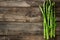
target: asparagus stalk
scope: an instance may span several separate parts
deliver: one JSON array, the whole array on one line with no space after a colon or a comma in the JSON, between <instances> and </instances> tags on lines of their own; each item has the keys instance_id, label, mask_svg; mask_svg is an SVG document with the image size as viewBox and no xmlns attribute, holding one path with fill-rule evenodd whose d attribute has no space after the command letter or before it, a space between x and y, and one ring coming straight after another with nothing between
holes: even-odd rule
<instances>
[{"instance_id":1,"label":"asparagus stalk","mask_svg":"<svg viewBox=\"0 0 60 40\"><path fill-rule=\"evenodd\" d=\"M56 20L54 7L55 3L50 0L46 0L41 8L39 4L39 9L40 9L43 15L43 20L44 18L43 22L44 30L44 37L46 40L50 40L48 39L55 37L55 33L56 25Z\"/></svg>"}]
</instances>

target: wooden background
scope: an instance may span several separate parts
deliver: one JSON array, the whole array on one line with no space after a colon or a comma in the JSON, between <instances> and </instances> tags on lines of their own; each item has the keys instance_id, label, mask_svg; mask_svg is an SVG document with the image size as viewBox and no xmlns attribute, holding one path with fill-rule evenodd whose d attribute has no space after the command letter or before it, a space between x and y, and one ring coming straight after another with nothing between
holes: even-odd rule
<instances>
[{"instance_id":1,"label":"wooden background","mask_svg":"<svg viewBox=\"0 0 60 40\"><path fill-rule=\"evenodd\" d=\"M39 10L38 5L42 5L42 3L46 0L0 0L0 40L44 40L43 35L43 28L42 24L43 20L41 12ZM56 10L56 17L57 27L56 32L56 36L55 40L60 40L60 0L52 0L56 2L56 8L55 6Z\"/></svg>"}]
</instances>

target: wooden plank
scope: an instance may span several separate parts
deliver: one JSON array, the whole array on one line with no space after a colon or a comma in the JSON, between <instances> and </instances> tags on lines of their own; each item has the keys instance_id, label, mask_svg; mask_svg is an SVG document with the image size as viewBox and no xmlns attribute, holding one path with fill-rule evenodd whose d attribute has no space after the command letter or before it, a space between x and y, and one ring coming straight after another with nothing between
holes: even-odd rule
<instances>
[{"instance_id":1,"label":"wooden plank","mask_svg":"<svg viewBox=\"0 0 60 40\"><path fill-rule=\"evenodd\" d=\"M11 7L16 6L20 7L18 6L27 7L27 6L30 7L30 5L25 2L0 2L0 6L6 6L10 7L11 5Z\"/></svg>"},{"instance_id":2,"label":"wooden plank","mask_svg":"<svg viewBox=\"0 0 60 40\"><path fill-rule=\"evenodd\" d=\"M20 36L16 35L18 36L0 36L0 40L3 40L1 39L6 40L6 39L9 40L36 40L36 39L40 40L44 40L43 36L39 35L39 36L27 35L29 36L24 35L26 36L21 35L23 36L18 35ZM53 40L60 40L60 36L55 36L57 37Z\"/></svg>"},{"instance_id":3,"label":"wooden plank","mask_svg":"<svg viewBox=\"0 0 60 40\"><path fill-rule=\"evenodd\" d=\"M22 30L22 31L25 30L29 32L29 31L36 31L36 30L40 30L40 28L39 27L41 27L42 25L41 23L17 23L17 22L16 23L15 22L13 23L12 21L10 24L9 22L4 22L0 24L0 29L9 29L9 30L16 30L17 31L17 30ZM28 31L28 30L30 30ZM31 30L32 29L32 30Z\"/></svg>"},{"instance_id":4,"label":"wooden plank","mask_svg":"<svg viewBox=\"0 0 60 40\"><path fill-rule=\"evenodd\" d=\"M19 35L23 34L23 35L27 34L25 35L42 35L43 31L43 28L42 23L26 23L14 22L0 22L0 35ZM56 35L60 35L60 22L57 22L57 24Z\"/></svg>"},{"instance_id":5,"label":"wooden plank","mask_svg":"<svg viewBox=\"0 0 60 40\"><path fill-rule=\"evenodd\" d=\"M0 0L1 1L46 1L44 0ZM56 1L56 0L52 0L55 1ZM58 1L60 0L57 0Z\"/></svg>"},{"instance_id":6,"label":"wooden plank","mask_svg":"<svg viewBox=\"0 0 60 40\"><path fill-rule=\"evenodd\" d=\"M60 40L60 36L56 36L55 40Z\"/></svg>"},{"instance_id":7,"label":"wooden plank","mask_svg":"<svg viewBox=\"0 0 60 40\"><path fill-rule=\"evenodd\" d=\"M56 28L58 32L60 29L60 22L56 22L56 25L57 27Z\"/></svg>"},{"instance_id":8,"label":"wooden plank","mask_svg":"<svg viewBox=\"0 0 60 40\"><path fill-rule=\"evenodd\" d=\"M18 1L16 2L23 1L45 1L43 0L0 0L1 1Z\"/></svg>"},{"instance_id":9,"label":"wooden plank","mask_svg":"<svg viewBox=\"0 0 60 40\"><path fill-rule=\"evenodd\" d=\"M37 22L41 21L41 16L40 18L41 13L40 15L39 11L40 13L39 8L35 8L31 7L33 8L0 8L0 21L5 21L3 20L8 21L15 21L26 22L26 21L29 22ZM38 14L39 14L39 15L38 16Z\"/></svg>"},{"instance_id":10,"label":"wooden plank","mask_svg":"<svg viewBox=\"0 0 60 40\"><path fill-rule=\"evenodd\" d=\"M15 36L0 36L0 40L3 40L1 39L6 40L6 39L9 40L38 40L36 39L40 40L44 40L43 36L39 35L40 36L34 35L24 35L26 36L22 35L17 36L19 35ZM57 37L53 40L60 40L60 36L55 36Z\"/></svg>"},{"instance_id":11,"label":"wooden plank","mask_svg":"<svg viewBox=\"0 0 60 40\"><path fill-rule=\"evenodd\" d=\"M5 17L7 18L0 18L0 21L10 21L21 22L25 22L23 23L28 22L33 23L31 22L37 23L41 21L41 17L40 16L36 17L32 17L20 16L12 16L14 17L10 16ZM18 17L19 17L19 18L18 19Z\"/></svg>"},{"instance_id":12,"label":"wooden plank","mask_svg":"<svg viewBox=\"0 0 60 40\"><path fill-rule=\"evenodd\" d=\"M32 15L37 16L39 14L40 16L40 12L38 7L34 7L24 8L14 8L16 7L12 8L8 8L0 7L0 14L7 14L12 15L10 14L14 15L25 16L32 16ZM29 14L30 14L30 15L29 15Z\"/></svg>"},{"instance_id":13,"label":"wooden plank","mask_svg":"<svg viewBox=\"0 0 60 40\"><path fill-rule=\"evenodd\" d=\"M0 7L0 14L6 13L6 14L10 13L8 14L17 14L15 13L19 14L20 12L20 15L26 15L27 11L28 13L32 13L32 12L36 14L39 13L40 13L40 11L38 7L30 7L24 8L26 7L22 8L12 7L13 8L5 7ZM60 7L56 8L56 13L60 13L59 10L60 12L60 8L58 8Z\"/></svg>"},{"instance_id":14,"label":"wooden plank","mask_svg":"<svg viewBox=\"0 0 60 40\"><path fill-rule=\"evenodd\" d=\"M23 16L15 15L11 15L7 14L9 15L6 14L5 16L1 15L3 16L0 16L0 21L10 21L21 22L31 22L38 23L44 20L42 18L41 16L33 17ZM60 18L59 20L60 17L57 17L56 16L56 21L60 21Z\"/></svg>"},{"instance_id":15,"label":"wooden plank","mask_svg":"<svg viewBox=\"0 0 60 40\"><path fill-rule=\"evenodd\" d=\"M0 40L3 40L1 39L6 40L38 40L36 39L41 40L43 40L43 36L36 36L30 35L28 36L24 35L26 36L21 35L23 36L19 35L20 36L16 35L18 36L0 36Z\"/></svg>"},{"instance_id":16,"label":"wooden plank","mask_svg":"<svg viewBox=\"0 0 60 40\"><path fill-rule=\"evenodd\" d=\"M8 21L12 22L10 21L15 22L25 23L29 23L27 22L32 23L39 23L43 21L43 20L40 16L36 17L32 17L20 16L15 16L11 17L13 16L9 16L5 18L0 18L0 22L3 21L9 22ZM60 22L60 18L59 20L60 17L56 17L56 21L59 22ZM18 17L19 17L19 18L18 19Z\"/></svg>"},{"instance_id":17,"label":"wooden plank","mask_svg":"<svg viewBox=\"0 0 60 40\"><path fill-rule=\"evenodd\" d=\"M40 1L41 2L33 1L22 1L18 2L14 1L16 2L10 1L6 1L8 2L3 1L5 2L0 2L0 7L26 7L37 6L40 4L41 6L42 2Z\"/></svg>"},{"instance_id":18,"label":"wooden plank","mask_svg":"<svg viewBox=\"0 0 60 40\"><path fill-rule=\"evenodd\" d=\"M5 8L1 7L0 10L0 21L15 21L19 22L17 21L22 22L39 22L43 20L42 17L42 13L40 12L38 7L34 7L24 8L7 8L3 7ZM57 7L56 11L57 10L56 16L57 18L56 17L57 21L60 21L60 13L58 13L59 11Z\"/></svg>"},{"instance_id":19,"label":"wooden plank","mask_svg":"<svg viewBox=\"0 0 60 40\"><path fill-rule=\"evenodd\" d=\"M25 0L20 1L22 0L18 1L8 1L4 0L6 1L1 0L3 1L0 0L0 7L38 7L40 4L41 6L44 0L38 0L40 1L34 0L26 0L24 1ZM59 0L58 1L54 0L56 3L56 7L58 7L60 7L60 6L59 6L60 2Z\"/></svg>"},{"instance_id":20,"label":"wooden plank","mask_svg":"<svg viewBox=\"0 0 60 40\"><path fill-rule=\"evenodd\" d=\"M20 33L24 33L22 34L27 33L27 34L30 33L34 33L32 34L37 33L39 34L40 32L39 31L43 28L41 26L43 25L40 23L22 23L12 22L8 23L10 22L4 22L2 23L1 21L0 26L0 35L19 35ZM41 29L40 30L40 28L41 28Z\"/></svg>"}]
</instances>

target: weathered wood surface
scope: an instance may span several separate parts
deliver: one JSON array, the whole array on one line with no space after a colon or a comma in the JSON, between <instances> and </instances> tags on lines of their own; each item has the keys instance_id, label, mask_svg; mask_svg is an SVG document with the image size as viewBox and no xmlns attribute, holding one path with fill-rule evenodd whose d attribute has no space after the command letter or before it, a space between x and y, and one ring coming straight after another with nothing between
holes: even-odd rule
<instances>
[{"instance_id":1,"label":"weathered wood surface","mask_svg":"<svg viewBox=\"0 0 60 40\"><path fill-rule=\"evenodd\" d=\"M26 21L29 22L37 22L42 21L39 19L41 19L40 15L39 10L38 8L0 8L0 21L15 21L26 22ZM36 11L33 11L34 10ZM6 14L6 15L5 16L5 14Z\"/></svg>"},{"instance_id":2,"label":"weathered wood surface","mask_svg":"<svg viewBox=\"0 0 60 40\"><path fill-rule=\"evenodd\" d=\"M8 0L7 2L7 0L3 1L5 0L0 0L0 7L36 7L40 5L42 5L42 4L44 0L14 0L16 1L12 0ZM58 4L60 4L60 1L59 0L55 1L57 0L52 0L56 2L56 7L59 6L60 7Z\"/></svg>"},{"instance_id":3,"label":"weathered wood surface","mask_svg":"<svg viewBox=\"0 0 60 40\"><path fill-rule=\"evenodd\" d=\"M18 35L22 33L22 34L27 33L27 34L32 33L34 34L37 33L39 34L42 29L41 25L42 27L42 24L40 23L25 23L13 22L8 23L10 22L0 22L0 35Z\"/></svg>"},{"instance_id":4,"label":"weathered wood surface","mask_svg":"<svg viewBox=\"0 0 60 40\"><path fill-rule=\"evenodd\" d=\"M0 0L1 1L46 1L44 0ZM60 0L51 0L54 1L60 1Z\"/></svg>"},{"instance_id":5,"label":"weathered wood surface","mask_svg":"<svg viewBox=\"0 0 60 40\"><path fill-rule=\"evenodd\" d=\"M39 3L41 6L43 2L44 1L46 0L0 0L0 40L44 40L43 35L43 26L41 25L43 25L42 21L43 23L43 18L41 12L40 12L38 7ZM56 10L56 19L57 25L56 32L56 36L55 40L60 40L60 0L52 0L56 2L56 8L55 6Z\"/></svg>"},{"instance_id":6,"label":"weathered wood surface","mask_svg":"<svg viewBox=\"0 0 60 40\"><path fill-rule=\"evenodd\" d=\"M43 36L38 35L40 36L34 36L30 35L28 36L2 36L1 35L0 40L38 40L36 39L40 40L44 40ZM60 40L60 36L56 36L58 37L54 40Z\"/></svg>"},{"instance_id":7,"label":"weathered wood surface","mask_svg":"<svg viewBox=\"0 0 60 40\"><path fill-rule=\"evenodd\" d=\"M21 35L17 36L1 36L0 39L3 40L43 40L43 36L38 36L26 35L19 36Z\"/></svg>"},{"instance_id":8,"label":"weathered wood surface","mask_svg":"<svg viewBox=\"0 0 60 40\"><path fill-rule=\"evenodd\" d=\"M0 36L0 40L44 40L43 36L38 35L40 36L35 36L29 35L27 36L23 35L25 36L21 35L23 36L18 35L20 36ZM53 40L60 40L60 36L58 36Z\"/></svg>"},{"instance_id":9,"label":"weathered wood surface","mask_svg":"<svg viewBox=\"0 0 60 40\"><path fill-rule=\"evenodd\" d=\"M6 1L8 2L3 1L5 2L0 2L0 6L3 7L29 7L34 6L38 6L39 3L41 5L42 2L30 1L32 2L28 1L22 1L18 2L14 1L16 2L12 1Z\"/></svg>"},{"instance_id":10,"label":"weathered wood surface","mask_svg":"<svg viewBox=\"0 0 60 40\"><path fill-rule=\"evenodd\" d=\"M34 7L24 8L7 8L3 7L5 8L1 7L0 10L0 21L15 21L19 22L17 21L22 22L41 22L43 19L41 15L42 15L41 12L40 12L38 7ZM59 10L60 12L59 8L56 8L56 20L59 21L60 21L60 13Z\"/></svg>"},{"instance_id":11,"label":"weathered wood surface","mask_svg":"<svg viewBox=\"0 0 60 40\"><path fill-rule=\"evenodd\" d=\"M19 35L24 34L29 35L27 34L37 35L35 34L41 35L43 33L43 29L42 22L40 23L26 23L14 22L0 22L0 35ZM60 22L57 22L57 24L56 35L60 35L60 23L59 25Z\"/></svg>"}]
</instances>

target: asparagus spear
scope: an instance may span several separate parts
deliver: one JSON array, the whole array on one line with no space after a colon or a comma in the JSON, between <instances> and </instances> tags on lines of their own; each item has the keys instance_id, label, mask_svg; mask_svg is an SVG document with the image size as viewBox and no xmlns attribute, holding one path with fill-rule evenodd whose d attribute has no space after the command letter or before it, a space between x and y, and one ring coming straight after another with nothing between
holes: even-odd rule
<instances>
[{"instance_id":1,"label":"asparagus spear","mask_svg":"<svg viewBox=\"0 0 60 40\"><path fill-rule=\"evenodd\" d=\"M56 22L55 13L53 7L54 6L54 2L53 2L50 0L46 0L41 8L39 5L39 8L41 11L43 15L44 20L43 20L44 32L44 38L47 40L50 38L55 37L55 32L56 24L55 20ZM49 35L49 33L50 33L50 34Z\"/></svg>"}]
</instances>

